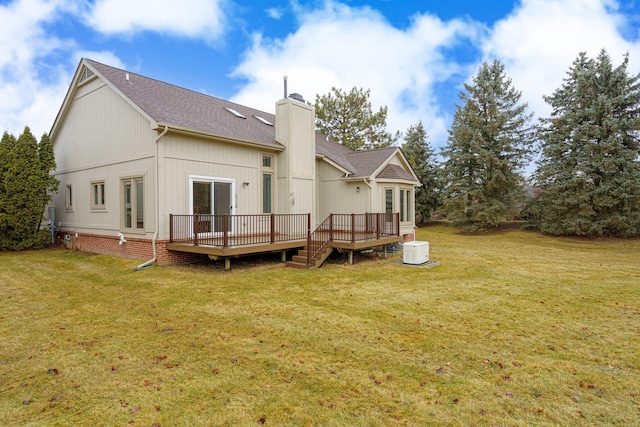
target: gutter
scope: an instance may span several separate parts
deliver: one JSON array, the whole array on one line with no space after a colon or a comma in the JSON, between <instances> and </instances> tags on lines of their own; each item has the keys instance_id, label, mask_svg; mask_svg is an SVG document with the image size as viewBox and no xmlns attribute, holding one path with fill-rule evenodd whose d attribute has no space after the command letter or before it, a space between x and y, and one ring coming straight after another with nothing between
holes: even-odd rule
<instances>
[{"instance_id":1,"label":"gutter","mask_svg":"<svg viewBox=\"0 0 640 427\"><path fill-rule=\"evenodd\" d=\"M155 149L156 153L156 229L152 238L153 258L135 267L135 272L151 266L156 262L157 258L157 246L156 244L158 235L159 225L160 227L159 220L159 178L159 151L158 144L161 138L165 136L168 132L169 128L165 124L164 130L160 133L156 139L156 145Z\"/></svg>"}]
</instances>

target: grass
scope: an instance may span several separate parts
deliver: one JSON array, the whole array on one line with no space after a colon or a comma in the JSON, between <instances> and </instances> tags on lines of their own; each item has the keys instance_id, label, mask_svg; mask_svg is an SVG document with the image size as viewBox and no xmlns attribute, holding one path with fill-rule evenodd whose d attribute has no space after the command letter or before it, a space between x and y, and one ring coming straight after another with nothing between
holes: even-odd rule
<instances>
[{"instance_id":1,"label":"grass","mask_svg":"<svg viewBox=\"0 0 640 427\"><path fill-rule=\"evenodd\" d=\"M591 240L555 238L513 229L485 235L463 235L444 225L419 229L418 239L430 241L431 259L441 263L435 268L403 266L398 255L385 259L359 260L350 267L339 258L315 271L296 271L276 263L236 264L230 273L217 264L155 268L134 272L137 261L58 250L0 254L0 425L279 425L367 425L484 425L488 426L573 425L635 425L640 417L640 240Z\"/></svg>"}]
</instances>

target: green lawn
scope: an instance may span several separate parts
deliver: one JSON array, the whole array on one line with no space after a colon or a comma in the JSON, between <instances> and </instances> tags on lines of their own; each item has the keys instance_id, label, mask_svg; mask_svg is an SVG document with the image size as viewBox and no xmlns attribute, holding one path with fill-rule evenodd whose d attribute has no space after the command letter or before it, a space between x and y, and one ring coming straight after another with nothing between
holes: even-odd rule
<instances>
[{"instance_id":1,"label":"green lawn","mask_svg":"<svg viewBox=\"0 0 640 427\"><path fill-rule=\"evenodd\" d=\"M418 230L418 239L430 241L431 259L441 264L434 269L401 265L401 256L367 260L358 256L356 265L346 265L341 257L315 271L299 271L274 263L232 263L234 270L226 273L220 264L151 268L135 272L138 261L58 250L0 254L0 425L138 425L142 426L205 425L320 425L324 426L453 425L519 426L542 425L638 425L640 412L640 240L588 240L550 237L514 229L485 235L465 235L450 227L440 225Z\"/></svg>"}]
</instances>

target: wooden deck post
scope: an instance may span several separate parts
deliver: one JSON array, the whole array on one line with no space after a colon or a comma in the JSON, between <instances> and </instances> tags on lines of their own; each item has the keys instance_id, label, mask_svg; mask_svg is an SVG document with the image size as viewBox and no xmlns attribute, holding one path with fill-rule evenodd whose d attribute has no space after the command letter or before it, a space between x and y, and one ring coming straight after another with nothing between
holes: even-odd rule
<instances>
[{"instance_id":1,"label":"wooden deck post","mask_svg":"<svg viewBox=\"0 0 640 427\"><path fill-rule=\"evenodd\" d=\"M198 246L199 223L199 214L195 213L193 219L193 233L194 231L193 242L194 246Z\"/></svg>"},{"instance_id":2,"label":"wooden deck post","mask_svg":"<svg viewBox=\"0 0 640 427\"><path fill-rule=\"evenodd\" d=\"M307 266L310 267L311 265L311 249L312 251L311 244L311 215L309 212L307 215Z\"/></svg>"},{"instance_id":3,"label":"wooden deck post","mask_svg":"<svg viewBox=\"0 0 640 427\"><path fill-rule=\"evenodd\" d=\"M275 240L275 220L274 222L275 217L274 213L271 213L270 218L270 243L273 244Z\"/></svg>"},{"instance_id":4,"label":"wooden deck post","mask_svg":"<svg viewBox=\"0 0 640 427\"><path fill-rule=\"evenodd\" d=\"M400 234L400 220L399 213L397 213L395 214L396 220L396 236L399 236Z\"/></svg>"},{"instance_id":5,"label":"wooden deck post","mask_svg":"<svg viewBox=\"0 0 640 427\"><path fill-rule=\"evenodd\" d=\"M353 212L351 215L351 242L354 243L355 241L355 215Z\"/></svg>"},{"instance_id":6,"label":"wooden deck post","mask_svg":"<svg viewBox=\"0 0 640 427\"><path fill-rule=\"evenodd\" d=\"M173 214L169 214L169 236L169 242L172 243L174 242L174 237Z\"/></svg>"},{"instance_id":7,"label":"wooden deck post","mask_svg":"<svg viewBox=\"0 0 640 427\"><path fill-rule=\"evenodd\" d=\"M329 216L329 240L332 241L333 241L333 228L334 230L333 223L333 215L332 212Z\"/></svg>"},{"instance_id":8,"label":"wooden deck post","mask_svg":"<svg viewBox=\"0 0 640 427\"><path fill-rule=\"evenodd\" d=\"M348 264L351 265L353 264L353 252L354 251L350 250L348 252Z\"/></svg>"},{"instance_id":9,"label":"wooden deck post","mask_svg":"<svg viewBox=\"0 0 640 427\"><path fill-rule=\"evenodd\" d=\"M380 233L381 223L380 219L382 214L378 213L377 215L376 213L376 239L379 239L380 237Z\"/></svg>"},{"instance_id":10,"label":"wooden deck post","mask_svg":"<svg viewBox=\"0 0 640 427\"><path fill-rule=\"evenodd\" d=\"M228 214L224 214L223 217L223 247L228 247L228 242L229 244L228 237ZM228 259L225 259L225 267L226 265L226 260Z\"/></svg>"},{"instance_id":11,"label":"wooden deck post","mask_svg":"<svg viewBox=\"0 0 640 427\"><path fill-rule=\"evenodd\" d=\"M225 267L225 271L227 271L231 270L230 258L229 257L225 257L224 259Z\"/></svg>"}]
</instances>

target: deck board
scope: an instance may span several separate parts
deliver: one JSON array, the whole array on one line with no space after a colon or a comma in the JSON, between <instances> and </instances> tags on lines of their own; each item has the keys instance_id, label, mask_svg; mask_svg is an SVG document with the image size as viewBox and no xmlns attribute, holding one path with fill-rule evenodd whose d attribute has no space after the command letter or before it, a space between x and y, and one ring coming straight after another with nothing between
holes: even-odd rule
<instances>
[{"instance_id":1,"label":"deck board","mask_svg":"<svg viewBox=\"0 0 640 427\"><path fill-rule=\"evenodd\" d=\"M200 245L196 246L191 243L167 243L166 247L170 250L184 252L203 254L221 257L235 257L239 256L273 252L304 247L307 243L305 238L300 240L296 240L281 242L246 245L231 246L225 247L220 246ZM358 240L354 242L343 240L333 240L327 244L331 247L344 250L361 250L377 246L390 244L398 242L402 242L402 236L386 236L376 239Z\"/></svg>"}]
</instances>

